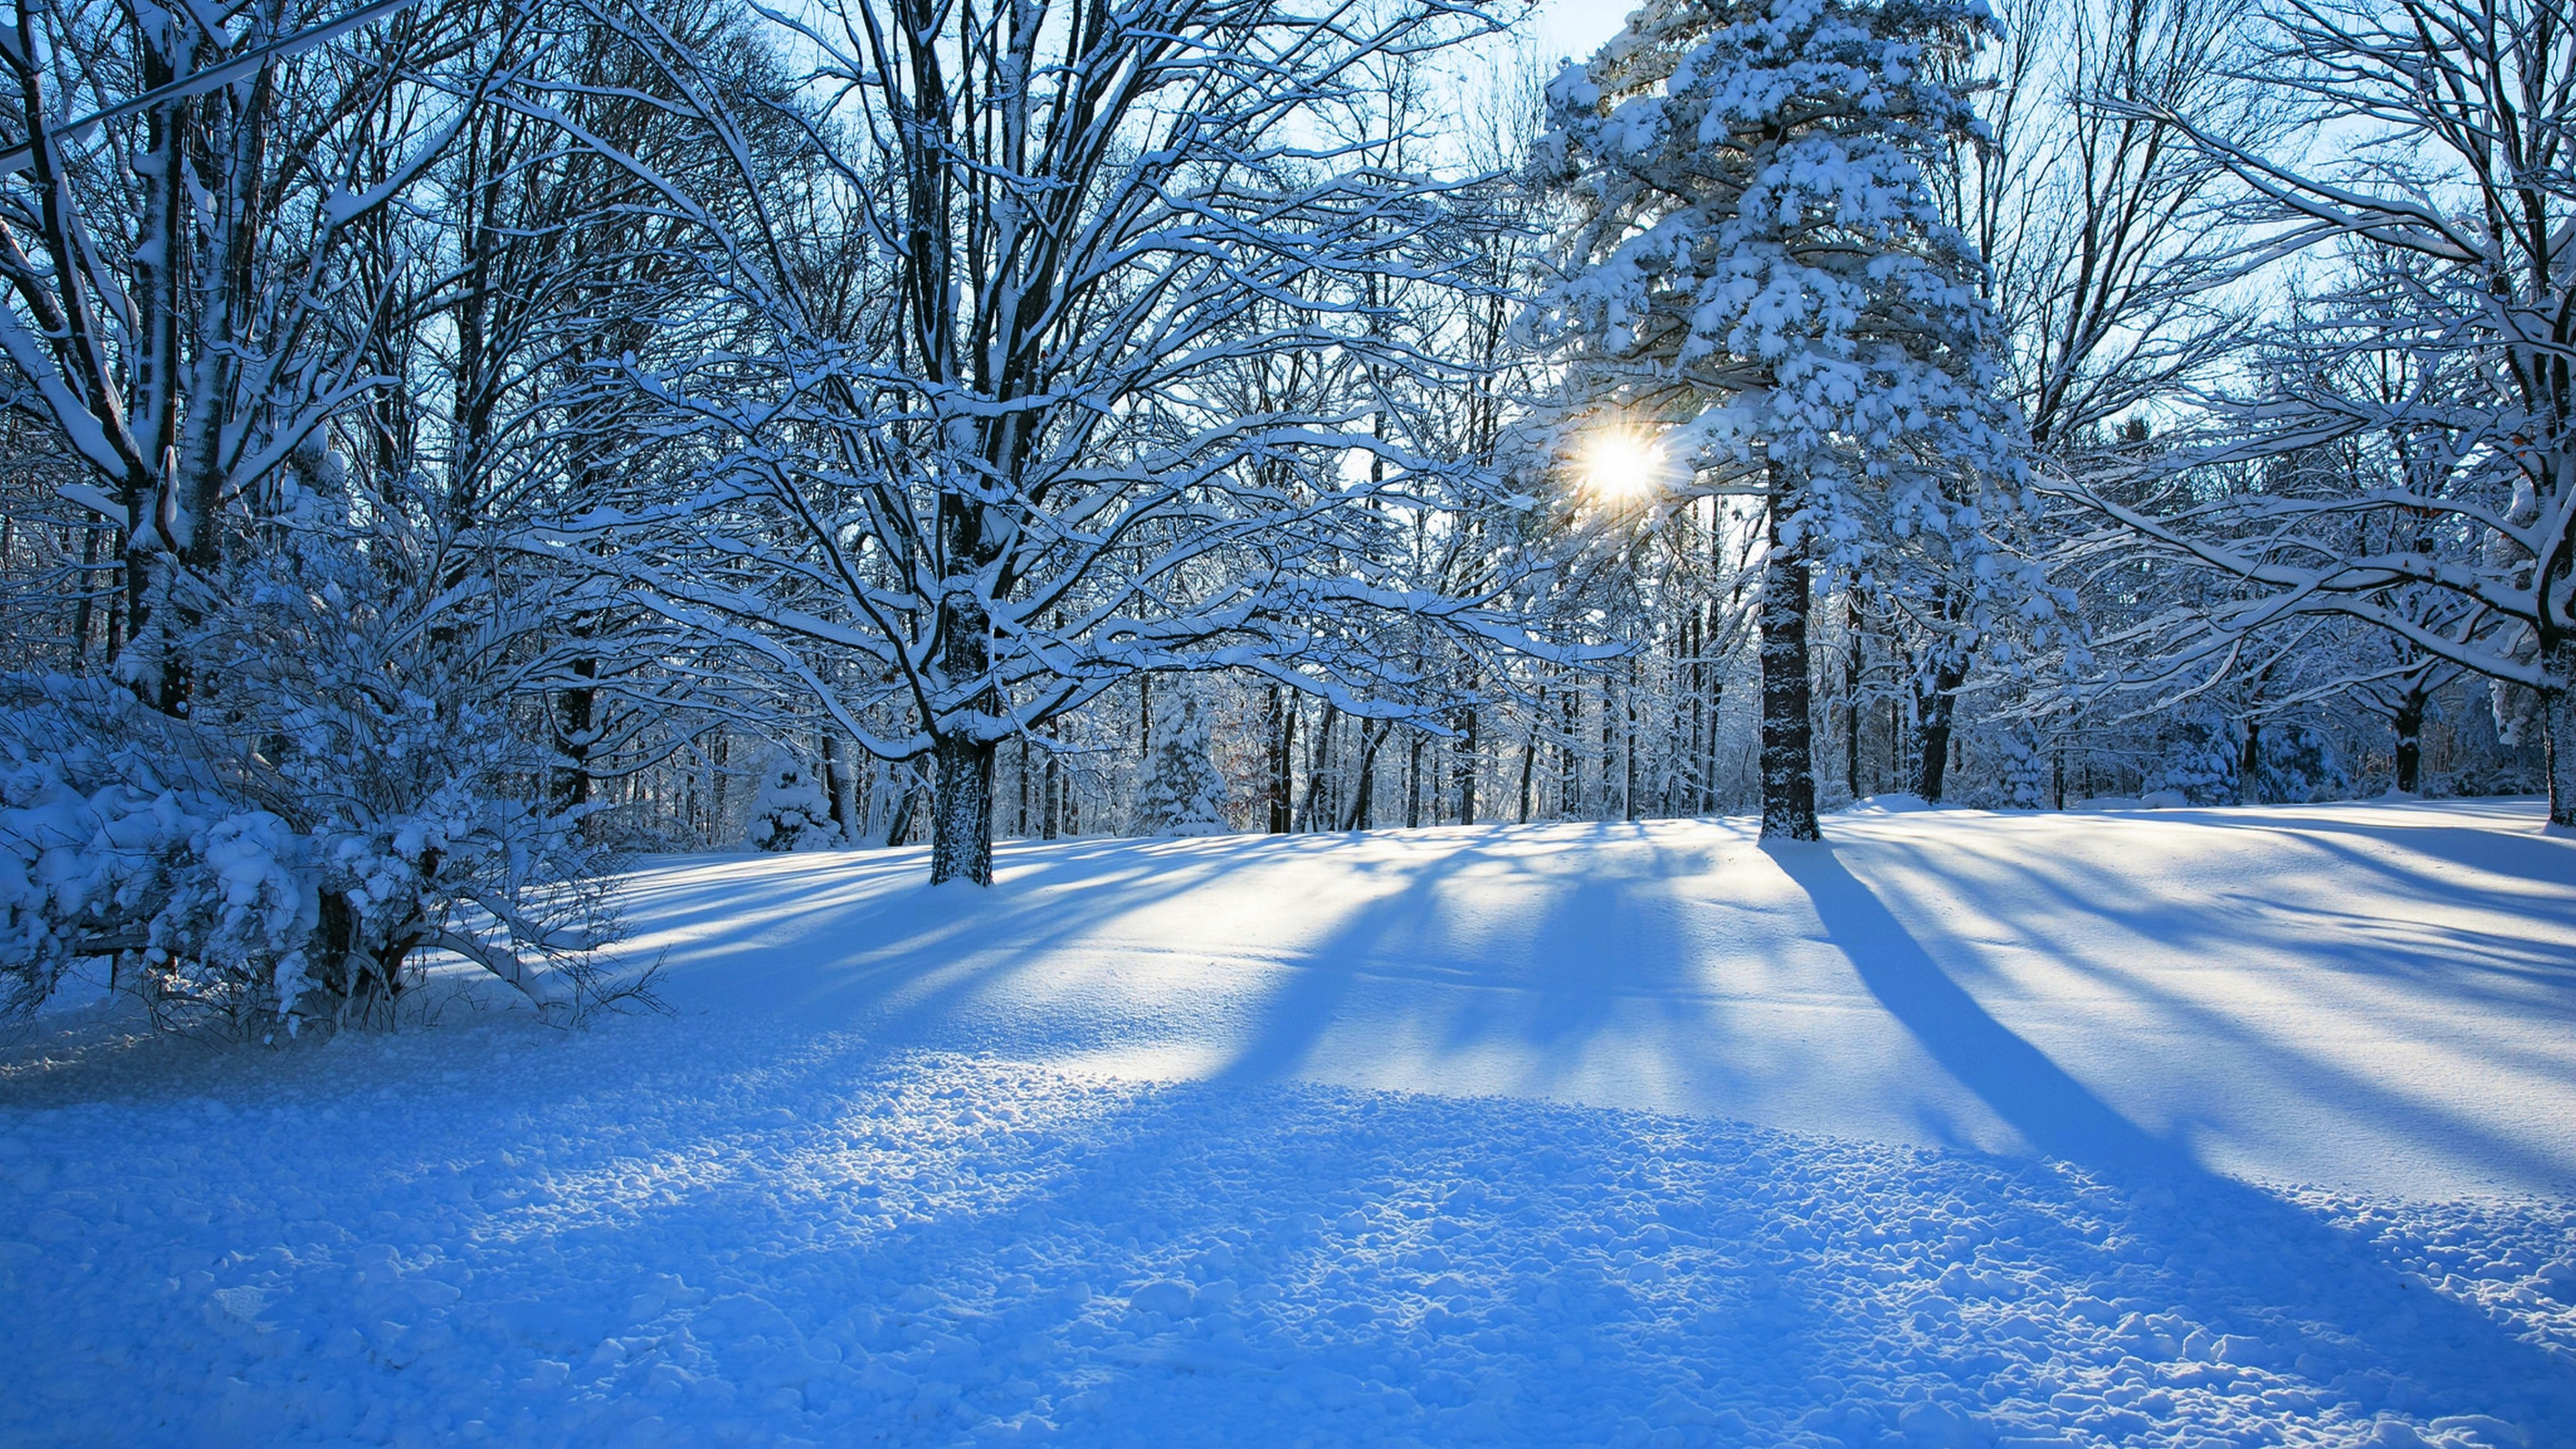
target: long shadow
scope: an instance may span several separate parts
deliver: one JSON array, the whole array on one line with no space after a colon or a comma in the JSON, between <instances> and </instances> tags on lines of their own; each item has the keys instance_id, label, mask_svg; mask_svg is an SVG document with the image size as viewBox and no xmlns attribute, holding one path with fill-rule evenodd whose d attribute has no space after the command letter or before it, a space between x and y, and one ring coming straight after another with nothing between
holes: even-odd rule
<instances>
[{"instance_id":1,"label":"long shadow","mask_svg":"<svg viewBox=\"0 0 2576 1449\"><path fill-rule=\"evenodd\" d=\"M748 918L790 923L752 938L724 937L682 945L682 993L704 988L690 977L721 968L716 984L779 992L778 1007L792 1018L819 1024L835 1020L900 1037L1002 983L1073 940L1228 875L1333 847L1339 837L1304 836L1256 841L1011 843L997 849L997 881L990 888L934 887L912 877L921 853L833 853L806 857L743 881L709 880L701 873L638 880L629 913L657 933L678 936Z\"/></svg>"},{"instance_id":2,"label":"long shadow","mask_svg":"<svg viewBox=\"0 0 2576 1449\"><path fill-rule=\"evenodd\" d=\"M2230 953L2252 946L2298 954L2320 992L2346 973L2440 990L2445 997L2518 1013L2565 1017L2576 1011L2576 963L2552 963L2538 947L2500 933L2487 938L2449 926L2420 928L2437 939L2410 948L2369 936L2392 925L2384 912L2333 917L2294 903L2262 901L2256 922L2222 916L2209 901L2190 903L2163 896L2114 901L2122 883L2091 874L2077 880L2018 856L2000 853L1977 860L1981 869L2008 877L2008 889L1986 879L1980 888L1998 903L1993 910L2035 948L2047 942L2050 922L2086 918L2108 922L2175 955ZM2377 1127L2403 1126L2453 1157L2469 1146L2478 1165L2529 1185L2563 1186L2570 1181L2567 1164L2498 1134L2491 1125L2395 1090L2384 1080L2321 1057L2302 1043L2262 1032L2202 1000L2159 984L2152 970L2121 965L2088 948L2057 953L2063 965L2115 989L2206 1038L2234 1043L2260 1072L2348 1112L2367 1111ZM2455 905L2465 897L2457 888L2440 898L2421 872L2328 842L2302 841L2372 883L2365 896L2396 898L2408 887ZM2315 951L2316 935L2287 936L2284 918L2333 921L2346 929L2331 951ZM1875 843L1872 850L1904 859L1915 872L1937 875L1944 869L1918 848ZM2484 1062L2511 1062L2527 1069L2551 1065L2488 1043L2462 1042ZM2490 983L2504 978L2560 993L2555 1003L2537 1000L2529 989L2507 993Z\"/></svg>"},{"instance_id":3,"label":"long shadow","mask_svg":"<svg viewBox=\"0 0 2576 1449\"><path fill-rule=\"evenodd\" d=\"M1850 1443L1892 1443L1912 1402L1945 1396L2006 1426L2042 1413L2030 1372L2094 1405L2083 1443L2139 1442L2148 1426L2099 1402L2113 1383L2211 1383L2229 1406L2182 1396L2160 1428L2244 1428L2231 1414L2285 1415L2183 1337L2237 1335L2235 1353L2366 1429L2374 1415L2492 1414L2531 1430L2566 1422L2568 1367L2392 1273L2365 1242L2258 1195L2170 1173L2113 1187L1969 1153L1913 1154L1629 1112L1287 1086L1122 1087L1108 1110L951 1132L936 1118L892 1164L950 1184L940 1205L915 1201L871 1221L879 1185L831 1169L843 1125L876 1121L905 1077L853 1042L760 1069L757 1093L684 1105L655 1135L683 1155L746 1133L813 1146L784 1195L765 1155L552 1241L570 1261L515 1251L478 1264L474 1308L544 1322L574 1281L596 1279L613 1305L651 1289L674 1244L725 1244L705 1265L676 1265L718 1302L675 1310L707 1355L683 1361L764 1394L771 1366L808 1384L804 1413L767 1409L768 1427L834 1441L870 1426L900 1442L948 1443L960 1424L905 1415L920 1385L948 1382L1000 1418L1046 1402L1072 1442L1287 1443L1308 1429L1355 1442L1605 1443L1632 1417L1743 1425L1684 1443L1786 1443L1816 1414L1839 1416ZM1237 1287L1232 1307L1157 1320L1126 1308L1129 1292L1158 1278ZM613 1323L575 1312L545 1350L576 1361ZM1525 1412L1479 1425L1470 1398L1515 1384ZM614 1400L648 1389L648 1358L601 1379L590 1392ZM2004 1312L1944 1275L2013 1274ZM737 1292L793 1325L770 1330L720 1316ZM762 1129L757 1114L771 1100L795 1104L797 1126ZM2113 1329L2094 1296L2163 1323ZM1014 1171L979 1181L959 1165L979 1159ZM819 1362L794 1345L837 1342ZM2111 1368L2128 1351L2156 1366Z\"/></svg>"},{"instance_id":4,"label":"long shadow","mask_svg":"<svg viewBox=\"0 0 2576 1449\"><path fill-rule=\"evenodd\" d=\"M450 1079L452 1053L407 1044L361 1063L393 1093L352 1095L317 1056L288 1101L265 1079L238 1087L252 1108L328 1104L348 1117L328 1135L273 1130L263 1178L316 1194L318 1247L219 1268L267 1275L271 1318L323 1337L395 1312L406 1348L439 1356L402 1372L361 1355L269 1354L237 1367L275 1432L204 1433L209 1443L308 1440L333 1397L389 1400L398 1416L528 1414L519 1442L603 1443L640 1415L731 1424L751 1440L939 1444L1040 1411L1074 1444L1614 1443L1669 1427L1687 1444L1982 1442L1980 1426L1921 1414L1946 1403L2041 1443L2249 1442L2266 1426L2358 1444L2383 1412L2404 1428L2451 1414L2495 1414L2541 1445L2576 1419L2571 1367L2395 1270L2365 1238L2187 1164L2066 1173L1975 1153L1919 1153L1628 1112L1288 1086L1074 1086L1031 1070L888 1058L854 1033L794 1040L648 1021L631 1028L673 1049L601 1036L499 1058L513 1091L488 1097ZM1784 862L1908 1028L2006 1058L1973 1080L2075 1151L2117 1156L2145 1136L1951 986L1867 888L1819 849ZM60 1306L76 1346L99 1326L100 1278L152 1293L179 1268L137 1256L45 1257L31 1315ZM129 1182L160 1169L189 1201L243 1191L238 1165L137 1132L102 1134L98 1161ZM205 1325L179 1320L134 1338L131 1407L209 1402L224 1380L188 1365ZM370 1241L472 1270L460 1298L357 1282ZM1157 1320L1128 1297L1159 1278L1236 1288L1232 1305ZM478 1383L455 1366L543 1360L571 1375ZM173 1224L174 1237L225 1248L214 1230Z\"/></svg>"},{"instance_id":5,"label":"long shadow","mask_svg":"<svg viewBox=\"0 0 2576 1449\"><path fill-rule=\"evenodd\" d=\"M2495 829L2453 824L2384 824L2321 813L2266 824L2266 829L2287 834L2333 834L2355 836L2413 849L2528 882L2576 892L2576 844L2559 837L2511 834ZM2567 899L2576 905L2576 894Z\"/></svg>"},{"instance_id":6,"label":"long shadow","mask_svg":"<svg viewBox=\"0 0 2576 1449\"><path fill-rule=\"evenodd\" d=\"M1268 1082L1292 1075L1307 1062L1333 1026L1337 1011L1359 983L1367 963L1384 955L1391 939L1436 940L1435 924L1443 908L1439 884L1475 869L1496 866L1518 868L1510 857L1468 845L1446 850L1407 874L1402 888L1368 903L1345 916L1325 938L1306 950L1260 1007L1236 1051L1214 1079L1226 1083Z\"/></svg>"},{"instance_id":7,"label":"long shadow","mask_svg":"<svg viewBox=\"0 0 2576 1449\"><path fill-rule=\"evenodd\" d=\"M1583 1068L1584 1047L1617 1027L1629 1007L1655 1014L1672 1042L1696 1045L1691 1073L1722 1083L1734 1079L1721 1044L1710 1040L1711 1021L1685 975L1695 958L1675 941L1652 935L1625 939L1642 924L1658 920L1668 930L1677 902L1667 898L1641 904L1639 891L1663 894L1670 881L1705 866L1695 855L1642 837L1629 842L1634 854L1575 871L1548 869L1523 850L1527 837L1503 831L1480 843L1454 845L1403 866L1398 888L1350 911L1284 971L1216 1080L1233 1084L1279 1081L1307 1066L1328 1037L1361 1024L1341 1017L1356 992L1375 989L1434 993L1403 1013L1426 1029L1421 1044L1433 1050L1481 1060L1480 1090L1551 1095L1567 1087L1562 1074ZM1474 947L1449 913L1463 904L1446 889L1460 875L1506 873L1531 907L1519 920L1483 922L1489 939ZM1471 893L1490 908L1493 891Z\"/></svg>"},{"instance_id":8,"label":"long shadow","mask_svg":"<svg viewBox=\"0 0 2576 1449\"><path fill-rule=\"evenodd\" d=\"M2041 1153L2090 1166L2173 1171L2192 1167L2187 1154L2128 1120L2027 1042L1995 1020L1931 958L1870 890L1849 874L1828 846L1765 847L1778 866L1806 893L1829 939L1843 953L1866 988L1911 1034L1933 1059Z\"/></svg>"},{"instance_id":9,"label":"long shadow","mask_svg":"<svg viewBox=\"0 0 2576 1449\"><path fill-rule=\"evenodd\" d=\"M1826 844L1765 848L1808 896L1823 928L1872 994L1936 1062L2043 1155L2077 1166L2167 1221L2154 1227L2182 1242L2215 1240L2238 1256L2286 1269L2241 1283L2221 1282L2212 1293L2235 1311L2296 1337L2303 1366L2404 1376L2408 1368L2381 1342L2403 1324L2401 1343L2437 1398L2448 1384L2474 1382L2499 1362L2515 1366L2514 1379L2528 1389L2533 1423L2576 1424L2576 1366L2513 1337L2485 1313L2409 1280L2375 1255L2365 1241L2269 1193L2207 1170L2183 1147L2132 1122L1999 1021L1957 984ZM2340 1304L2323 1300L2316 1285L2344 1286ZM2151 1205L2168 1201L2173 1208L2158 1215ZM2460 1412L2493 1412L2459 1403ZM2278 1289L2297 1286L2289 1302Z\"/></svg>"}]
</instances>

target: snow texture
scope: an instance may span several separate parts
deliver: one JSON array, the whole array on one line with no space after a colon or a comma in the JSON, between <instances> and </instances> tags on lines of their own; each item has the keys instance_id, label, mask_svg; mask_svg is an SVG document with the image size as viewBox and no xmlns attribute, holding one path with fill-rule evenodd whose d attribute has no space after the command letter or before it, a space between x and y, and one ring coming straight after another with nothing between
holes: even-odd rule
<instances>
[{"instance_id":1,"label":"snow texture","mask_svg":"<svg viewBox=\"0 0 2576 1449\"><path fill-rule=\"evenodd\" d=\"M0 1074L0 1298L24 1324L0 1427L5 1443L1142 1444L2576 1444L2576 851L2525 801L2031 816L1945 811L1841 815L1823 845L1756 849L1748 821L1003 847L991 893L919 885L921 851L668 860L637 877L632 951L668 957L677 1013L560 1035L515 1016L277 1052L209 1052L61 1015Z\"/></svg>"}]
</instances>

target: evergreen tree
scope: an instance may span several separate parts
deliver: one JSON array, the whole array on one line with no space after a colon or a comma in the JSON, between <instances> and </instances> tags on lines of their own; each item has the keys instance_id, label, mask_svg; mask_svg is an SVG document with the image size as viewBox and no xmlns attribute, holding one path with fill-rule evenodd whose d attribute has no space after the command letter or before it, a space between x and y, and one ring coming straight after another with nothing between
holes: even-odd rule
<instances>
[{"instance_id":1,"label":"evergreen tree","mask_svg":"<svg viewBox=\"0 0 2576 1449\"><path fill-rule=\"evenodd\" d=\"M1142 836L1199 836L1225 833L1229 828L1226 813L1227 785L1213 758L1210 722L1203 701L1197 691L1184 688L1154 720L1144 778L1137 793L1130 833Z\"/></svg>"},{"instance_id":2,"label":"evergreen tree","mask_svg":"<svg viewBox=\"0 0 2576 1449\"><path fill-rule=\"evenodd\" d=\"M1813 569L1820 565L1927 621L1944 640L1927 667L1970 648L1991 612L1989 593L2021 573L1997 567L1982 521L1997 509L1996 485L2020 479L2018 415L2001 399L2000 332L1979 291L1983 268L1970 241L1942 220L1925 180L1925 159L1980 134L1966 102L1935 81L1936 59L1972 48L1990 23L1974 0L1771 0L1767 3L1654 0L1588 64L1564 71L1548 89L1550 124L1539 162L1574 206L1548 313L1570 354L1575 426L1653 427L1706 487L1767 497L1767 557L1760 592L1764 835L1816 839L1806 632Z\"/></svg>"},{"instance_id":3,"label":"evergreen tree","mask_svg":"<svg viewBox=\"0 0 2576 1449\"><path fill-rule=\"evenodd\" d=\"M2195 805L2235 804L2239 790L2239 744L2235 727L2216 714L2199 713L2180 721L2160 763L2146 778L2147 795L2178 795Z\"/></svg>"},{"instance_id":4,"label":"evergreen tree","mask_svg":"<svg viewBox=\"0 0 2576 1449\"><path fill-rule=\"evenodd\" d=\"M777 753L761 775L761 786L752 803L746 830L748 843L756 849L777 852L824 849L840 843L839 828L831 818L830 803L820 783L802 762L786 751Z\"/></svg>"}]
</instances>

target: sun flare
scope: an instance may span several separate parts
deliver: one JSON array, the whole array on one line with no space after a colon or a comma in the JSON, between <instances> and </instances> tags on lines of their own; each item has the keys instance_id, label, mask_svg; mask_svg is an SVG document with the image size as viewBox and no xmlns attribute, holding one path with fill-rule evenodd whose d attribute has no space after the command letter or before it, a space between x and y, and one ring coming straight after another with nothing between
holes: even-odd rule
<instances>
[{"instance_id":1,"label":"sun flare","mask_svg":"<svg viewBox=\"0 0 2576 1449\"><path fill-rule=\"evenodd\" d=\"M1639 430L1619 426L1596 433L1585 442L1578 462L1584 488L1608 500L1627 501L1643 499L1658 490L1670 465L1658 440Z\"/></svg>"}]
</instances>

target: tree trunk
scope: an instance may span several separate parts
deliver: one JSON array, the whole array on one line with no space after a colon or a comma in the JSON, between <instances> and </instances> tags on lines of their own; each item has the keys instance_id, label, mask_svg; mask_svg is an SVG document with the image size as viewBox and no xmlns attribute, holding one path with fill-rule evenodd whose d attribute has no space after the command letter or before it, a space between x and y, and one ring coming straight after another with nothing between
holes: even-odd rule
<instances>
[{"instance_id":1,"label":"tree trunk","mask_svg":"<svg viewBox=\"0 0 2576 1449\"><path fill-rule=\"evenodd\" d=\"M1888 789L1892 791L1903 790L1905 781L1904 771L1906 738L1902 721L1903 704L1892 693L1887 702L1887 733L1889 766L1888 777Z\"/></svg>"},{"instance_id":2,"label":"tree trunk","mask_svg":"<svg viewBox=\"0 0 2576 1449\"><path fill-rule=\"evenodd\" d=\"M1580 738L1580 687L1567 687L1561 697L1562 730L1558 741L1557 800L1556 811L1558 818L1570 818L1580 812L1580 769L1576 751L1577 742Z\"/></svg>"},{"instance_id":3,"label":"tree trunk","mask_svg":"<svg viewBox=\"0 0 2576 1449\"><path fill-rule=\"evenodd\" d=\"M1545 691L1542 685L1535 699L1528 738L1525 744L1523 764L1519 781L1517 822L1524 825L1529 823L1532 806L1532 789L1534 762L1539 740L1540 726L1545 717Z\"/></svg>"},{"instance_id":4,"label":"tree trunk","mask_svg":"<svg viewBox=\"0 0 2576 1449\"><path fill-rule=\"evenodd\" d=\"M1477 778L1479 762L1478 728L1479 712L1471 708L1465 711L1462 731L1454 748L1453 777L1457 791L1459 820L1463 824L1474 824L1477 818Z\"/></svg>"},{"instance_id":5,"label":"tree trunk","mask_svg":"<svg viewBox=\"0 0 2576 1449\"><path fill-rule=\"evenodd\" d=\"M552 789L554 807L559 813L590 803L593 793L593 782L588 759L598 736L596 721L598 696L596 686L582 685L564 688L556 693L556 746L559 763L555 769ZM586 656L572 661L571 670L577 678L596 679L598 659Z\"/></svg>"},{"instance_id":6,"label":"tree trunk","mask_svg":"<svg viewBox=\"0 0 2576 1449\"><path fill-rule=\"evenodd\" d=\"M1956 692L1964 681L1965 669L1962 664L1944 663L1936 666L1928 691L1917 682L1917 773L1916 792L1926 803L1940 804L1946 787L1946 775L1951 756Z\"/></svg>"},{"instance_id":7,"label":"tree trunk","mask_svg":"<svg viewBox=\"0 0 2576 1449\"><path fill-rule=\"evenodd\" d=\"M1843 729L1847 788L1854 801L1862 798L1864 793L1861 771L1861 718L1860 685L1865 666L1861 608L1857 592L1846 592L1847 646L1843 674Z\"/></svg>"},{"instance_id":8,"label":"tree trunk","mask_svg":"<svg viewBox=\"0 0 2576 1449\"><path fill-rule=\"evenodd\" d=\"M1046 751L1042 769L1041 812L1041 838L1050 841L1057 839L1061 828L1064 782L1058 752L1053 745L1062 738L1059 722L1050 718L1046 727L1050 745Z\"/></svg>"},{"instance_id":9,"label":"tree trunk","mask_svg":"<svg viewBox=\"0 0 2576 1449\"><path fill-rule=\"evenodd\" d=\"M1423 759L1427 736L1418 728L1410 729L1406 777L1406 795L1405 822L1408 829L1417 828L1422 824L1421 811L1423 800L1422 777Z\"/></svg>"},{"instance_id":10,"label":"tree trunk","mask_svg":"<svg viewBox=\"0 0 2576 1449\"><path fill-rule=\"evenodd\" d=\"M961 879L980 886L991 884L994 744L953 733L936 740L933 751L936 774L931 884Z\"/></svg>"},{"instance_id":11,"label":"tree trunk","mask_svg":"<svg viewBox=\"0 0 2576 1449\"><path fill-rule=\"evenodd\" d=\"M1280 686L1272 685L1270 695L1271 718L1267 829L1270 834L1287 833L1293 829L1293 751L1297 712L1294 700L1287 700Z\"/></svg>"},{"instance_id":12,"label":"tree trunk","mask_svg":"<svg viewBox=\"0 0 2576 1449\"><path fill-rule=\"evenodd\" d=\"M104 530L96 526L83 529L82 569L79 574L72 635L75 673L87 673L86 665L97 584L97 566Z\"/></svg>"},{"instance_id":13,"label":"tree trunk","mask_svg":"<svg viewBox=\"0 0 2576 1449\"><path fill-rule=\"evenodd\" d=\"M1632 822L1640 819L1638 739L1640 728L1636 658L1631 655L1626 697L1625 736L1625 783L1623 801L1624 818Z\"/></svg>"},{"instance_id":14,"label":"tree trunk","mask_svg":"<svg viewBox=\"0 0 2576 1449\"><path fill-rule=\"evenodd\" d=\"M917 809L919 790L917 784L909 784L895 805L889 821L885 844L888 849L902 845L909 835Z\"/></svg>"},{"instance_id":15,"label":"tree trunk","mask_svg":"<svg viewBox=\"0 0 2576 1449\"><path fill-rule=\"evenodd\" d=\"M1782 547L1779 518L1788 501L1776 486L1766 523L1768 547L1760 603L1762 839L1820 840L1814 797L1811 702L1807 631L1810 602L1810 571L1802 551Z\"/></svg>"},{"instance_id":16,"label":"tree trunk","mask_svg":"<svg viewBox=\"0 0 2576 1449\"><path fill-rule=\"evenodd\" d=\"M2549 784L2549 824L2559 829L2576 830L2576 684L2564 684L2538 691ZM2543 649L2542 662L2547 677L2557 681L2576 681L2576 637L2554 639Z\"/></svg>"},{"instance_id":17,"label":"tree trunk","mask_svg":"<svg viewBox=\"0 0 2576 1449\"><path fill-rule=\"evenodd\" d=\"M931 719L934 767L932 885L960 878L980 887L991 883L996 741L975 738L976 725L942 727ZM1004 699L988 681L991 664L991 623L983 604L961 589L944 597L936 675L947 687L966 687L966 697L958 714L987 720L1006 712ZM982 561L981 520L973 510L952 500L942 500L943 533L951 539L955 557Z\"/></svg>"},{"instance_id":18,"label":"tree trunk","mask_svg":"<svg viewBox=\"0 0 2576 1449\"><path fill-rule=\"evenodd\" d=\"M1606 671L1602 677L1600 716L1600 749L1596 817L1606 820L1610 817L1614 791L1613 777L1616 755L1614 692L1617 685Z\"/></svg>"},{"instance_id":19,"label":"tree trunk","mask_svg":"<svg viewBox=\"0 0 2576 1449\"><path fill-rule=\"evenodd\" d=\"M847 788L850 778L838 761L835 738L827 727L820 734L820 755L829 817L833 822L839 843L847 843L851 830L851 793Z\"/></svg>"},{"instance_id":20,"label":"tree trunk","mask_svg":"<svg viewBox=\"0 0 2576 1449\"><path fill-rule=\"evenodd\" d=\"M1969 670L1967 652L1944 637L1934 643L1936 661L1928 681L1918 672L1915 678L1917 792L1926 803L1940 804L1946 787L1946 773L1952 761L1956 696ZM1936 585L1931 612L1942 624L1956 623L1964 614L1964 605L1958 594L1946 585Z\"/></svg>"},{"instance_id":21,"label":"tree trunk","mask_svg":"<svg viewBox=\"0 0 2576 1449\"><path fill-rule=\"evenodd\" d=\"M1675 733L1679 756L1678 783L1683 798L1677 814L1695 814L1702 781L1698 778L1704 750L1706 724L1703 693L1705 639L1701 636L1699 608L1694 604L1683 609L1679 631L1681 642L1675 672Z\"/></svg>"},{"instance_id":22,"label":"tree trunk","mask_svg":"<svg viewBox=\"0 0 2576 1449\"><path fill-rule=\"evenodd\" d=\"M2263 803L2260 785L2261 741L2261 726L2259 720L2249 718L2245 724L2245 731L2239 759L2236 792L2237 804L2252 805Z\"/></svg>"},{"instance_id":23,"label":"tree trunk","mask_svg":"<svg viewBox=\"0 0 2576 1449\"><path fill-rule=\"evenodd\" d=\"M1030 833L1031 777L1031 749L1027 732L1023 729L1018 740L1016 779L1016 805L1015 836L1025 839Z\"/></svg>"},{"instance_id":24,"label":"tree trunk","mask_svg":"<svg viewBox=\"0 0 2576 1449\"><path fill-rule=\"evenodd\" d=\"M1328 818L1330 800L1326 792L1327 776L1332 773L1334 762L1331 757L1335 729L1339 719L1337 703L1328 700L1324 713L1309 742L1308 780L1299 826L1308 832L1326 828L1320 822Z\"/></svg>"},{"instance_id":25,"label":"tree trunk","mask_svg":"<svg viewBox=\"0 0 2576 1449\"><path fill-rule=\"evenodd\" d=\"M2425 714L2425 699L2419 692L2409 691L2391 720L2395 736L2395 789L2399 794L2412 795L2419 793L2422 750L2421 732Z\"/></svg>"},{"instance_id":26,"label":"tree trunk","mask_svg":"<svg viewBox=\"0 0 2576 1449\"><path fill-rule=\"evenodd\" d=\"M1343 830L1364 830L1374 828L1373 805L1375 787L1374 758L1385 738L1388 726L1381 721L1363 720L1358 750L1360 757L1354 790L1344 815Z\"/></svg>"}]
</instances>

